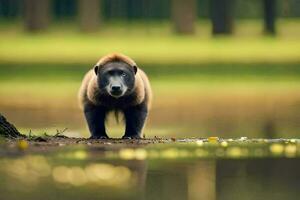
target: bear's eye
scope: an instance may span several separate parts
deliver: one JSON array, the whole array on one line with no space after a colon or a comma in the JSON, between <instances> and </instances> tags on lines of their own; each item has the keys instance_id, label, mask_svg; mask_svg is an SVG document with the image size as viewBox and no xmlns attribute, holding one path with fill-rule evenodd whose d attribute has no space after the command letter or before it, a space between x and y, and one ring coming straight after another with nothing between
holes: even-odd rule
<instances>
[{"instance_id":1,"label":"bear's eye","mask_svg":"<svg viewBox=\"0 0 300 200\"><path fill-rule=\"evenodd\" d=\"M127 74L123 72L121 75L122 77L126 77L127 75Z\"/></svg>"}]
</instances>

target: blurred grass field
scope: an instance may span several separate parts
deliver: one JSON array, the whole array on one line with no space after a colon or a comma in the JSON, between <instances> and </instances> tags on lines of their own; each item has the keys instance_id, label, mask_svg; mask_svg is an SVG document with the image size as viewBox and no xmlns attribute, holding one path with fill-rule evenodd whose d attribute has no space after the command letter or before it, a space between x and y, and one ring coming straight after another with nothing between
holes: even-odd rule
<instances>
[{"instance_id":1,"label":"blurred grass field","mask_svg":"<svg viewBox=\"0 0 300 200\"><path fill-rule=\"evenodd\" d=\"M300 33L300 20L284 20L279 22L279 31L278 36L274 38L262 36L262 24L258 21L241 21L236 24L236 29L234 37L226 37L212 38L210 32L210 24L206 21L198 23L197 30L197 34L190 36L182 36L174 35L171 31L170 24L164 23L116 23L108 24L101 32L87 35L83 34L76 30L75 25L58 24L53 26L49 33L27 34L23 32L21 24L2 24L0 31L0 62L27 63L93 63L102 55L112 52L121 52L135 58L138 62L152 64L190 64L227 62L226 63L238 62L240 63L269 62L273 63L280 62L299 62L300 58L300 38L298 37Z\"/></svg>"}]
</instances>

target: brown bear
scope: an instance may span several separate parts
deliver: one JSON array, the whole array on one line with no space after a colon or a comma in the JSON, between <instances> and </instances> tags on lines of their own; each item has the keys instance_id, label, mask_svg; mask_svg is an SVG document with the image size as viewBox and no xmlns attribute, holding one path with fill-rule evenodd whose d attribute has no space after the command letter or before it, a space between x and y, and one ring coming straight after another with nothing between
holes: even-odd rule
<instances>
[{"instance_id":1,"label":"brown bear","mask_svg":"<svg viewBox=\"0 0 300 200\"><path fill-rule=\"evenodd\" d=\"M136 64L131 58L121 54L114 53L102 57L93 68L85 76L82 82L79 93L79 98L80 104L83 109L86 120L91 134L91 138L103 139L108 138L105 127L105 120L109 111L123 112L126 126L124 137L121 137L126 139L137 138L141 138L142 133L152 101L152 92L148 77Z\"/></svg>"}]
</instances>

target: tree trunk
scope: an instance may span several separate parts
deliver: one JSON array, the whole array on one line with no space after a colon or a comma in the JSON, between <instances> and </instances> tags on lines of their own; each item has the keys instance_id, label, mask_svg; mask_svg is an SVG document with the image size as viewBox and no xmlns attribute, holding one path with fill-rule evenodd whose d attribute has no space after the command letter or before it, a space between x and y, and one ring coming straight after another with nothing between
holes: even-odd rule
<instances>
[{"instance_id":1,"label":"tree trunk","mask_svg":"<svg viewBox=\"0 0 300 200\"><path fill-rule=\"evenodd\" d=\"M174 25L174 29L176 33L183 34L193 34L195 31L195 22L197 18L197 1L195 0L172 0L172 18Z\"/></svg>"},{"instance_id":2,"label":"tree trunk","mask_svg":"<svg viewBox=\"0 0 300 200\"><path fill-rule=\"evenodd\" d=\"M231 34L233 31L233 1L231 0L211 0L211 13L212 27L212 31L214 35L221 34Z\"/></svg>"},{"instance_id":3,"label":"tree trunk","mask_svg":"<svg viewBox=\"0 0 300 200\"><path fill-rule=\"evenodd\" d=\"M276 25L275 27L276 19L276 0L263 0L264 12L264 30L266 34L275 35L276 33Z\"/></svg>"},{"instance_id":4,"label":"tree trunk","mask_svg":"<svg viewBox=\"0 0 300 200\"><path fill-rule=\"evenodd\" d=\"M0 114L0 136L7 138L13 138L24 137L24 135L23 135L16 129L14 125L10 124L6 119L5 117Z\"/></svg>"},{"instance_id":5,"label":"tree trunk","mask_svg":"<svg viewBox=\"0 0 300 200\"><path fill-rule=\"evenodd\" d=\"M24 0L24 11L25 27L27 31L33 32L45 30L49 25L50 19L50 1L48 0Z\"/></svg>"},{"instance_id":6,"label":"tree trunk","mask_svg":"<svg viewBox=\"0 0 300 200\"><path fill-rule=\"evenodd\" d=\"M100 10L101 12L100 5L100 0L79 0L79 6L78 4L79 12L79 19L80 29L85 32L94 32L98 30L101 21L100 18Z\"/></svg>"}]
</instances>

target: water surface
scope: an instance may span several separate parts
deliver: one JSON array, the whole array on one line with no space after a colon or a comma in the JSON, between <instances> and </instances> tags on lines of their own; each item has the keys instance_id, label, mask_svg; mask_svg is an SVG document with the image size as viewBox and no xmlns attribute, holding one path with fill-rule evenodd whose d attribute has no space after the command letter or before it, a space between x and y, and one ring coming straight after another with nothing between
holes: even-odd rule
<instances>
[{"instance_id":1,"label":"water surface","mask_svg":"<svg viewBox=\"0 0 300 200\"><path fill-rule=\"evenodd\" d=\"M202 199L215 200L248 199L297 199L299 193L300 175L299 169L300 165L300 147L296 140L272 142L269 144L264 140L238 142L224 141L218 144L214 141L194 140L189 141L146 146L146 148L142 146L119 148L109 142L105 142L100 145L95 144L91 145L58 147L54 150L41 153L33 152L23 153L15 150L11 147L9 157L1 150L0 167L0 187L1 199L9 200L26 199L104 199L167 199L189 200Z\"/></svg>"}]
</instances>

